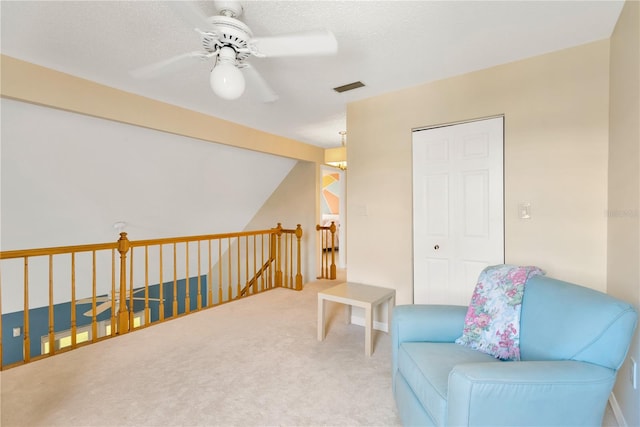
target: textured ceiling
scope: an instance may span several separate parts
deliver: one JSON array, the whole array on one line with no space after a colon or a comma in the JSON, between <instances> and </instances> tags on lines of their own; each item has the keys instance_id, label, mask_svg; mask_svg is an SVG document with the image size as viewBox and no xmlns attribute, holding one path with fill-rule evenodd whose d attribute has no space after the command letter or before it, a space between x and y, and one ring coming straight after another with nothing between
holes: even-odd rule
<instances>
[{"instance_id":1,"label":"textured ceiling","mask_svg":"<svg viewBox=\"0 0 640 427\"><path fill-rule=\"evenodd\" d=\"M244 14L241 18L257 37L320 28L330 29L337 37L339 49L336 56L280 58L249 58L250 62L281 97L274 103L262 103L250 86L237 101L224 101L210 91L208 80L211 63L196 63L189 68L148 80L138 80L131 77L130 70L183 53L200 49L200 37L163 1L11 1L1 0L0 5L1 31L1 53L114 87L318 146L329 147L341 145L339 132L346 129L346 103L451 76L610 37L623 5L622 1L317 1L243 1ZM361 80L367 86L340 95L331 88ZM211 1L193 3L208 15L216 14Z\"/></svg>"}]
</instances>

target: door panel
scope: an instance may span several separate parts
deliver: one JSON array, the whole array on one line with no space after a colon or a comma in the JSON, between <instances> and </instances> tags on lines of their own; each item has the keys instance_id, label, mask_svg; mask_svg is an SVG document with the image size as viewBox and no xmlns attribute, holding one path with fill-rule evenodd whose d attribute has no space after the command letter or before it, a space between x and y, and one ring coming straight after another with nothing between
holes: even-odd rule
<instances>
[{"instance_id":1,"label":"door panel","mask_svg":"<svg viewBox=\"0 0 640 427\"><path fill-rule=\"evenodd\" d=\"M463 230L464 236L469 238L476 237L487 238L489 231L489 224L488 219L489 215L488 194L488 180L489 182L488 170L480 171L466 172L462 174L463 190L462 198L463 202L462 209L463 222L464 226Z\"/></svg>"},{"instance_id":2,"label":"door panel","mask_svg":"<svg viewBox=\"0 0 640 427\"><path fill-rule=\"evenodd\" d=\"M503 148L503 117L413 132L413 164L414 280L414 303L468 304L479 274L488 265L504 263Z\"/></svg>"},{"instance_id":3,"label":"door panel","mask_svg":"<svg viewBox=\"0 0 640 427\"><path fill-rule=\"evenodd\" d=\"M425 217L426 223L426 231L429 235L446 237L448 234L449 226L448 221L449 217L448 206L449 208L448 197L448 192L449 182L447 174L433 174L425 176L425 190L423 194L423 199L425 202L425 212L432 212L434 213Z\"/></svg>"}]
</instances>

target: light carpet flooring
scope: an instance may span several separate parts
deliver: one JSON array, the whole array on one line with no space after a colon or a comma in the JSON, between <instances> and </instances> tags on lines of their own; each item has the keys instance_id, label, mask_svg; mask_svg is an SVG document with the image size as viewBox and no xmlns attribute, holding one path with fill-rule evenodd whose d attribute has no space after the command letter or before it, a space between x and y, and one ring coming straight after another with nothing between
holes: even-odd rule
<instances>
[{"instance_id":1,"label":"light carpet flooring","mask_svg":"<svg viewBox=\"0 0 640 427\"><path fill-rule=\"evenodd\" d=\"M342 304L327 303L328 331L324 342L316 340L317 292L341 282L320 280L308 284L300 292L279 288L42 360L1 372L1 426L364 426L400 426L391 392L390 351L389 334L374 331L375 350L371 358L364 353L364 327L345 324Z\"/></svg>"},{"instance_id":2,"label":"light carpet flooring","mask_svg":"<svg viewBox=\"0 0 640 427\"><path fill-rule=\"evenodd\" d=\"M325 342L316 341L317 292L344 281L344 272L339 272L337 281L321 280L307 284L302 292L277 289L184 317L19 367L0 372L0 422L2 426L373 426L400 426L391 391L390 361L391 357L389 334L374 331L375 351L371 358L364 355L364 330L361 326L345 324L341 304L327 303L328 330ZM618 426L609 406L602 426Z\"/></svg>"}]
</instances>

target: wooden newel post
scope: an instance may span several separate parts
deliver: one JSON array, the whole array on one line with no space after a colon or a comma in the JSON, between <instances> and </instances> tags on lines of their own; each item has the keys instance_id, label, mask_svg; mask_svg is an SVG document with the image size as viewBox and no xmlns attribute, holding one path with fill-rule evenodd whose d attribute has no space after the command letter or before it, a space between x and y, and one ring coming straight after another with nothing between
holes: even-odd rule
<instances>
[{"instance_id":1,"label":"wooden newel post","mask_svg":"<svg viewBox=\"0 0 640 427\"><path fill-rule=\"evenodd\" d=\"M123 334L129 332L129 318L126 303L126 297L127 293L126 284L126 263L127 253L130 247L130 243L127 237L127 232L121 232L118 242L118 251L120 254L120 289L119 298L118 321L118 327L117 334Z\"/></svg>"},{"instance_id":2,"label":"wooden newel post","mask_svg":"<svg viewBox=\"0 0 640 427\"><path fill-rule=\"evenodd\" d=\"M282 268L282 261L281 244L282 228L281 223L278 223L276 229L276 265L275 286L282 286L283 281Z\"/></svg>"},{"instance_id":3,"label":"wooden newel post","mask_svg":"<svg viewBox=\"0 0 640 427\"><path fill-rule=\"evenodd\" d=\"M300 224L297 224L297 227L295 231L295 235L297 239L297 269L295 289L298 290L302 290L302 285L301 262L301 238L303 234L302 229Z\"/></svg>"},{"instance_id":4,"label":"wooden newel post","mask_svg":"<svg viewBox=\"0 0 640 427\"><path fill-rule=\"evenodd\" d=\"M330 226L331 240L331 258L330 273L330 277L328 277L332 280L336 280L336 276L335 251L335 235L337 228L335 224L336 223L332 221Z\"/></svg>"}]
</instances>

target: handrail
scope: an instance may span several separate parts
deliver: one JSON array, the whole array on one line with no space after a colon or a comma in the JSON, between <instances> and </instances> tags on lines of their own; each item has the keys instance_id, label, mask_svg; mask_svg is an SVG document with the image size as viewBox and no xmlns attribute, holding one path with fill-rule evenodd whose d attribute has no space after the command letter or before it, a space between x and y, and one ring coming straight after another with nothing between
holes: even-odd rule
<instances>
[{"instance_id":1,"label":"handrail","mask_svg":"<svg viewBox=\"0 0 640 427\"><path fill-rule=\"evenodd\" d=\"M302 228L284 229L279 222L275 228L263 230L129 241L127 233L121 232L117 242L5 251L0 253L0 370L23 364L164 321L278 287L302 290L301 255Z\"/></svg>"},{"instance_id":2,"label":"handrail","mask_svg":"<svg viewBox=\"0 0 640 427\"><path fill-rule=\"evenodd\" d=\"M90 244L84 245L64 246L33 249L25 249L5 251L0 251L0 260L4 259L8 259L39 256L65 254L75 252L85 252L109 249L117 249L117 242L114 243Z\"/></svg>"}]
</instances>

